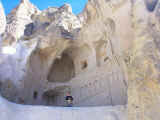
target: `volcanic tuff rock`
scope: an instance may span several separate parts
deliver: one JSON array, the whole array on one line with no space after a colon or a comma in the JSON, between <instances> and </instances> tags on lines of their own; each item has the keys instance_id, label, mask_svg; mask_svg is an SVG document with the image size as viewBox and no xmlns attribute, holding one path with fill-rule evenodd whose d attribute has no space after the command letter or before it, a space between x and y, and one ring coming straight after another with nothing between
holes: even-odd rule
<instances>
[{"instance_id":1,"label":"volcanic tuff rock","mask_svg":"<svg viewBox=\"0 0 160 120\"><path fill-rule=\"evenodd\" d=\"M129 120L156 120L160 118L159 111L160 104L160 100L159 95L160 97L159 74L160 69L159 65L160 65L159 59L160 51L159 46L160 40L159 27L160 23L159 22L160 14L159 9L160 11L160 2L157 0L149 0L151 1L143 0L145 1L139 0L135 0L132 4L132 12L133 14L132 19L133 23L134 35L135 36L132 49L128 52L129 61L128 68L129 83L128 94L128 100Z\"/></svg>"},{"instance_id":2,"label":"volcanic tuff rock","mask_svg":"<svg viewBox=\"0 0 160 120\"><path fill-rule=\"evenodd\" d=\"M63 6L59 8L51 7L45 10L41 11L42 12L38 15L36 15L36 14L32 16L33 23L32 21L32 23L27 25L25 30L25 34L24 34L26 37L35 34L35 33L40 34L40 32L42 33L44 29L47 29L51 24L59 27L62 27L63 30L67 32L69 32L73 30L74 29L79 29L83 26L82 25L79 20L77 16L72 13L72 9L70 5L68 4L67 4L63 5Z\"/></svg>"},{"instance_id":3,"label":"volcanic tuff rock","mask_svg":"<svg viewBox=\"0 0 160 120\"><path fill-rule=\"evenodd\" d=\"M19 5L15 8L13 9L11 13L7 15L7 21L6 32L10 33L10 34L16 38L16 40L20 38L20 37L24 35L24 30L27 24L31 23L32 21L31 16L34 14L39 14L40 12L38 8L36 8L32 3L31 4L29 0L21 0Z\"/></svg>"},{"instance_id":4,"label":"volcanic tuff rock","mask_svg":"<svg viewBox=\"0 0 160 120\"><path fill-rule=\"evenodd\" d=\"M16 53L11 55L0 53L0 68L1 94L13 102L24 104L34 104L64 106L64 96L67 91L71 92L75 99L74 106L89 106L120 105L128 104L128 120L157 120L160 118L159 113L159 93L160 89L159 82L159 58L160 48L159 50L160 7L160 0L89 0L88 3L82 13L77 16L73 14L70 5L66 4L60 8L52 7L42 11L37 10L28 0L24 1L21 1L20 5L16 8L8 15L7 20L8 21L7 26L14 27L14 32L6 27L7 32L3 34L1 50L5 46L11 46L16 49ZM20 19L20 18L25 10L24 18L28 18L26 23L24 19ZM14 24L16 20L20 21L16 25ZM30 6L32 9L26 9ZM17 40L16 44L12 44ZM5 20L3 17L3 23ZM12 15L14 19L12 20Z\"/></svg>"},{"instance_id":5,"label":"volcanic tuff rock","mask_svg":"<svg viewBox=\"0 0 160 120\"><path fill-rule=\"evenodd\" d=\"M71 6L67 4L59 8L51 7L45 10L39 12L29 1L23 1L6 17L12 22L7 24L8 27L17 20L20 22L19 24L15 25L15 33L19 34L17 38L12 31L7 31L2 37L3 46L1 47L9 46L16 49L16 53L9 55L4 55L3 50L1 54L1 71L0 71L2 95L6 97L10 100L19 103L28 104L59 105L64 106L64 96L67 91L71 91L75 99L75 106L82 106L125 105L127 102L127 86L128 81L124 61L121 57L121 46L117 29L120 29L117 26L125 21L130 25L129 17L119 17L118 10L114 12L112 10L121 5L120 10L127 16L126 8L130 11L129 2L121 1L116 2L114 7L109 5L113 2L101 1L104 3L95 3L98 1L89 1L81 15L77 16L73 14ZM105 4L104 10L108 10L107 18L102 16L101 4ZM24 19L20 19L22 12L25 19L27 18L27 21L24 25ZM129 31L130 29L128 25L124 31ZM12 15L16 20L11 20ZM34 9L27 9L28 6ZM20 34L19 30L25 35ZM7 71L6 75L3 74Z\"/></svg>"}]
</instances>

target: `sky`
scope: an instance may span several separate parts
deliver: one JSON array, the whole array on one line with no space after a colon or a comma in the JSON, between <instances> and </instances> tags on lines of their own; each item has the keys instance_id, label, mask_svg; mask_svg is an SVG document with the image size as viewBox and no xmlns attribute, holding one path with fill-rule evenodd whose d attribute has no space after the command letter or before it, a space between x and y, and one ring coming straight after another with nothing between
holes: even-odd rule
<instances>
[{"instance_id":1,"label":"sky","mask_svg":"<svg viewBox=\"0 0 160 120\"><path fill-rule=\"evenodd\" d=\"M81 12L84 8L87 2L87 0L30 0L30 2L31 2L41 10L45 9L49 7L54 6L54 7L57 6L57 7L61 6L65 3L67 3L71 4L73 11L73 13L77 14ZM20 0L0 0L1 1L2 1L3 6L5 10L6 15L7 14L10 13L13 8L14 8L19 4Z\"/></svg>"}]
</instances>

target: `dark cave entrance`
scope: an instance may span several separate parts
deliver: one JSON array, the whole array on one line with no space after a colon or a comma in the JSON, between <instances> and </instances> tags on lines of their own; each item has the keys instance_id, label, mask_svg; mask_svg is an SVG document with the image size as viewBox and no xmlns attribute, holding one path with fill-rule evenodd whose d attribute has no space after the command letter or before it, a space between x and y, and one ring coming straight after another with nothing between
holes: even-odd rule
<instances>
[{"instance_id":1,"label":"dark cave entrance","mask_svg":"<svg viewBox=\"0 0 160 120\"><path fill-rule=\"evenodd\" d=\"M48 81L51 82L67 82L72 79L75 75L75 69L73 61L69 55L65 53L64 53L60 59L56 59L51 67L50 71L47 77Z\"/></svg>"},{"instance_id":2,"label":"dark cave entrance","mask_svg":"<svg viewBox=\"0 0 160 120\"><path fill-rule=\"evenodd\" d=\"M75 66L72 58L65 52L64 52L60 58L55 60L52 65L50 69L49 73L47 77L48 82L52 84L60 84L60 86L52 87L54 88L49 89L43 93L43 96L42 96L45 103L45 104L49 105L60 106L64 106L65 104L64 98L65 96L66 90L70 89L68 88L70 87L64 84L67 84L74 76L75 78Z\"/></svg>"},{"instance_id":3,"label":"dark cave entrance","mask_svg":"<svg viewBox=\"0 0 160 120\"><path fill-rule=\"evenodd\" d=\"M42 94L44 95L42 96L44 100L46 105L62 106L65 106L65 92L64 91L70 87L68 86L58 86L60 87L56 87L53 89L48 90Z\"/></svg>"}]
</instances>

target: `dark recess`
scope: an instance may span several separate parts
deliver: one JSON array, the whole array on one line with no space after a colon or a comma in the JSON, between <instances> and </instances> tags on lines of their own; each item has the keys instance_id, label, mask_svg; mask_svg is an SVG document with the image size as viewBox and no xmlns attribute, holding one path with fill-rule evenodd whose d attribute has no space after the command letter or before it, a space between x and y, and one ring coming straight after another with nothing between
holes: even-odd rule
<instances>
[{"instance_id":1,"label":"dark recess","mask_svg":"<svg viewBox=\"0 0 160 120\"><path fill-rule=\"evenodd\" d=\"M34 91L33 98L36 99L37 99L38 95L38 92L36 91Z\"/></svg>"},{"instance_id":2,"label":"dark recess","mask_svg":"<svg viewBox=\"0 0 160 120\"><path fill-rule=\"evenodd\" d=\"M156 7L156 6L158 2L158 0L145 0L146 7L149 12L153 12Z\"/></svg>"}]
</instances>

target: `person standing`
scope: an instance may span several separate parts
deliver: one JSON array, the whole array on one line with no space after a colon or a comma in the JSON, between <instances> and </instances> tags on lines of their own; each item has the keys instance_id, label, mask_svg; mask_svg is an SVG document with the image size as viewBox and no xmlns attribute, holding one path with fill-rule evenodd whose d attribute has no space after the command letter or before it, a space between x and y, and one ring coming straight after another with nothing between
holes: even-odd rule
<instances>
[{"instance_id":1,"label":"person standing","mask_svg":"<svg viewBox=\"0 0 160 120\"><path fill-rule=\"evenodd\" d=\"M69 91L66 95L65 99L66 101L67 107L72 107L73 105L73 100L74 100Z\"/></svg>"}]
</instances>

